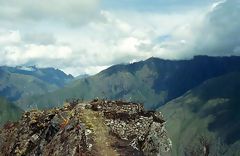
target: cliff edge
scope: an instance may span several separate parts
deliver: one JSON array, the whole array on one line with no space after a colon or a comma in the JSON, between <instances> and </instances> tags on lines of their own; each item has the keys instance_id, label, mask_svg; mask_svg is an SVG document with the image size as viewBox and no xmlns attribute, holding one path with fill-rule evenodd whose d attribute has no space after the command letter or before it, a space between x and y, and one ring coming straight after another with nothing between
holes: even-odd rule
<instances>
[{"instance_id":1,"label":"cliff edge","mask_svg":"<svg viewBox=\"0 0 240 156\"><path fill-rule=\"evenodd\" d=\"M96 99L91 102L84 103L77 100L65 104L63 108L57 108L45 111L35 110L24 113L21 120L17 122L5 124L2 130L0 130L0 151L1 155L13 155L22 156L24 155L63 156L69 155L74 156L110 156L119 155L123 156L136 155L151 155L156 156L169 155L171 147L171 142L167 135L165 128L165 122L161 113L152 111L145 111L142 104L131 103L120 101L109 101Z\"/></svg>"}]
</instances>

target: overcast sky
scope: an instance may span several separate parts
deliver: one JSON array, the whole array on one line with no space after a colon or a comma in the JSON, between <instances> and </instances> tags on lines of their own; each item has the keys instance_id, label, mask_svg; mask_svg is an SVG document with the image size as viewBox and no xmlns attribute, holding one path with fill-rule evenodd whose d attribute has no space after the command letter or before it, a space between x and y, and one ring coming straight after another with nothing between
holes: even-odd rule
<instances>
[{"instance_id":1,"label":"overcast sky","mask_svg":"<svg viewBox=\"0 0 240 156\"><path fill-rule=\"evenodd\" d=\"M169 59L183 59L190 58L195 55L203 54L215 56L236 55L240 55L240 0L20 0L0 0L0 65L16 66L19 65L36 65L40 67L55 67L73 75L86 74L94 74L105 68L114 64L132 62L146 59L153 56Z\"/></svg>"}]
</instances>

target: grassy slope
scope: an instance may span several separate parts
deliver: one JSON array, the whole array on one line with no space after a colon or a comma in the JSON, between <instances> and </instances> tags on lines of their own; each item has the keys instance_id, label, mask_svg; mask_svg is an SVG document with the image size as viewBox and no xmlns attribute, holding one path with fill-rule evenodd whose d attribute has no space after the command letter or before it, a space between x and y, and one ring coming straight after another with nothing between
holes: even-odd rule
<instances>
[{"instance_id":1,"label":"grassy slope","mask_svg":"<svg viewBox=\"0 0 240 156\"><path fill-rule=\"evenodd\" d=\"M80 119L85 122L87 127L93 131L95 144L96 148L97 151L99 156L116 156L119 154L113 149L114 148L110 145L113 144L113 139L112 141L109 135L109 128L105 125L104 120L101 114L98 113L100 112L95 112L91 110L83 109L80 114Z\"/></svg>"},{"instance_id":2,"label":"grassy slope","mask_svg":"<svg viewBox=\"0 0 240 156\"><path fill-rule=\"evenodd\" d=\"M230 74L208 80L196 88L191 90L184 95L168 103L159 110L164 114L167 121L167 129L171 138L173 142L173 155L181 155L184 148L194 143L201 134L213 139L212 140L215 145L217 139L212 138L221 138L228 147L229 149L227 155L231 155L239 149L240 136L238 132L240 131L240 114L239 116L240 108L240 73L232 73Z\"/></svg>"},{"instance_id":3,"label":"grassy slope","mask_svg":"<svg viewBox=\"0 0 240 156\"><path fill-rule=\"evenodd\" d=\"M1 76L0 83L2 96L3 96L12 101L18 100L18 98L29 96L37 94L42 94L49 91L52 91L58 88L57 86L44 82L41 80L29 75L25 75L13 73L9 74L5 74ZM7 90L5 89L8 88Z\"/></svg>"},{"instance_id":4,"label":"grassy slope","mask_svg":"<svg viewBox=\"0 0 240 156\"><path fill-rule=\"evenodd\" d=\"M40 97L36 96L24 99L20 102L27 105L23 108L35 107L42 108L46 108L62 104L65 99L70 98L78 98L86 100L98 97L100 98L117 99L121 99L140 102L144 104L147 109L155 109L169 101L180 96L190 89L200 84L210 78L234 71L240 71L240 57L206 57L197 57L191 60L179 60L175 61L158 59L159 58L151 58L145 61L124 65L115 65L103 71L96 75L83 79L77 80L71 83L64 88L57 91Z\"/></svg>"},{"instance_id":5,"label":"grassy slope","mask_svg":"<svg viewBox=\"0 0 240 156\"><path fill-rule=\"evenodd\" d=\"M63 101L68 98L81 98L85 100L89 100L98 97L102 97L112 99L122 99L134 101L140 101L148 104L159 103L165 96L164 92L156 93L151 87L155 73L150 69L146 66L140 70L133 74L129 72L120 71L113 74L109 76L104 73L100 73L94 76L87 79L78 80L74 82L62 89L44 96L34 96L30 98L21 100L21 103L27 103L33 106L38 105L38 108L46 108L62 104L62 100Z\"/></svg>"},{"instance_id":6,"label":"grassy slope","mask_svg":"<svg viewBox=\"0 0 240 156\"><path fill-rule=\"evenodd\" d=\"M18 120L21 116L21 114L23 111L17 107L10 103L5 100L6 99L0 98L0 126L1 126L8 121L14 121Z\"/></svg>"},{"instance_id":7,"label":"grassy slope","mask_svg":"<svg viewBox=\"0 0 240 156\"><path fill-rule=\"evenodd\" d=\"M0 96L4 97L9 101L15 102L16 101L27 96L37 95L47 93L45 92L50 92L62 87L74 78L70 75L67 75L63 72L59 70L52 68L44 68L28 67L32 69L30 70L24 70L19 67L14 67L0 66Z\"/></svg>"}]
</instances>

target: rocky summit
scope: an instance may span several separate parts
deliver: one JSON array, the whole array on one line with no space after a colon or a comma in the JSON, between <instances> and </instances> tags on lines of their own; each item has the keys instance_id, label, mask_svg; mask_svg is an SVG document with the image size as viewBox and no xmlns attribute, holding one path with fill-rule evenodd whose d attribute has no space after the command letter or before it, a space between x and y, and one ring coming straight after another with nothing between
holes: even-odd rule
<instances>
[{"instance_id":1,"label":"rocky summit","mask_svg":"<svg viewBox=\"0 0 240 156\"><path fill-rule=\"evenodd\" d=\"M156 156L165 156L170 154L171 146L171 141L168 137L165 128L165 122L161 113L152 111L145 111L142 104L131 103L120 101L111 101L94 99L94 100L86 103L75 100L65 104L63 108L57 108L43 111L37 110L32 110L24 113L20 121L13 123L6 123L0 132L0 151L1 155L8 156L14 155L21 156L41 156L68 156L112 156L116 155L125 156L139 156L143 155Z\"/></svg>"}]
</instances>

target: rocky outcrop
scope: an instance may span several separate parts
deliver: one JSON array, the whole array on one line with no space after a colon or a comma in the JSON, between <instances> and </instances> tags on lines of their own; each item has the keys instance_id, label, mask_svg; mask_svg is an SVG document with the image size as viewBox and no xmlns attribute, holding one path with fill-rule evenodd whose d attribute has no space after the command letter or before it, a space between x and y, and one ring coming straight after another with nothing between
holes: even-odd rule
<instances>
[{"instance_id":1,"label":"rocky outcrop","mask_svg":"<svg viewBox=\"0 0 240 156\"><path fill-rule=\"evenodd\" d=\"M104 156L123 155L154 155L168 155L171 148L171 142L166 133L164 126L165 122L160 112L145 111L142 105L140 104L117 101L93 100L92 102L86 103L71 102L66 104L63 108L59 109L58 108L44 111L36 110L25 112L22 118L19 122L5 124L4 128L0 131L0 152L3 155L23 155L64 156L68 155L77 156L100 155Z\"/></svg>"}]
</instances>

